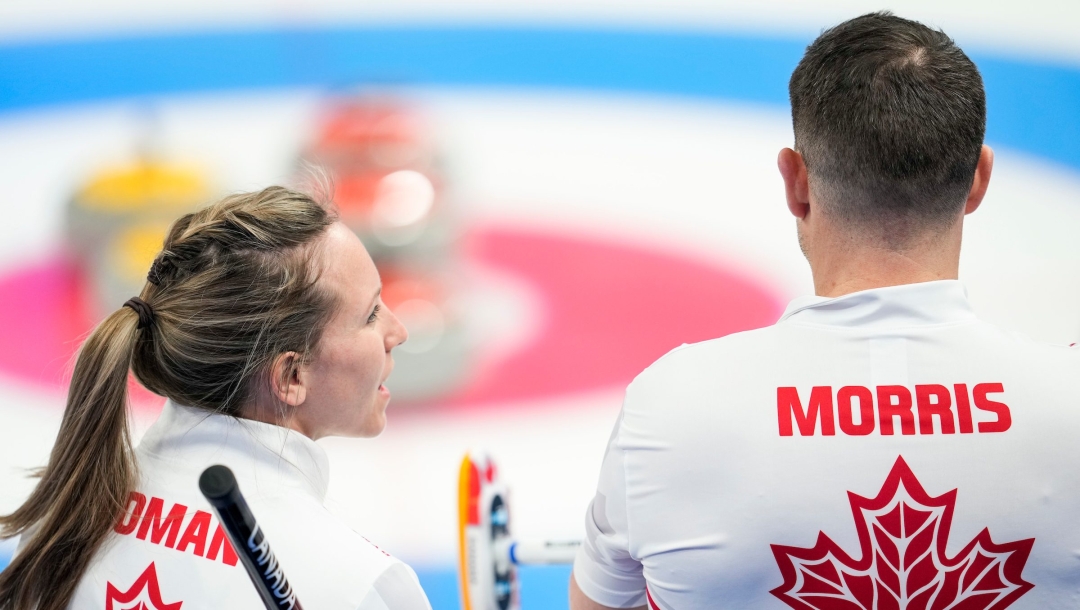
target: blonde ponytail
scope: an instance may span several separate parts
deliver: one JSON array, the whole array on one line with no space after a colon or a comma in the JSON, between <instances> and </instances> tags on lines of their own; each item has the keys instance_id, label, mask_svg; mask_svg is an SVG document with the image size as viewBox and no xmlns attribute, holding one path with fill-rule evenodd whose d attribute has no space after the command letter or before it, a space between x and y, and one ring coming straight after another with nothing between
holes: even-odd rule
<instances>
[{"instance_id":1,"label":"blonde ponytail","mask_svg":"<svg viewBox=\"0 0 1080 610\"><path fill-rule=\"evenodd\" d=\"M47 466L42 472L40 482L25 503L10 515L0 517L0 536L8 537L20 534L29 537L10 565L0 573L0 607L4 610L63 610L68 605L79 578L124 508L123 501L135 486L136 472L127 420L127 381L137 333L137 313L124 306L101 323L83 344L76 361L62 423Z\"/></svg>"}]
</instances>

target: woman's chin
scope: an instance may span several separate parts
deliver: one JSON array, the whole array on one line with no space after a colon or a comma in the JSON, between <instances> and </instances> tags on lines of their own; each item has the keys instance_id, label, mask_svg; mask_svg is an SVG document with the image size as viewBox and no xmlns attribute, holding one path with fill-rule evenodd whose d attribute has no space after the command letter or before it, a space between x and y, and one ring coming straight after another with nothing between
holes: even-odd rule
<instances>
[{"instance_id":1,"label":"woman's chin","mask_svg":"<svg viewBox=\"0 0 1080 610\"><path fill-rule=\"evenodd\" d=\"M364 421L359 433L354 436L368 438L375 437L382 433L386 426L387 422L386 413L385 409L386 405L385 401L379 400L375 406L376 412L367 416Z\"/></svg>"},{"instance_id":2,"label":"woman's chin","mask_svg":"<svg viewBox=\"0 0 1080 610\"><path fill-rule=\"evenodd\" d=\"M367 427L361 437L368 438L372 438L381 434L384 430L386 426L386 418L384 416L379 418L378 422Z\"/></svg>"},{"instance_id":3,"label":"woman's chin","mask_svg":"<svg viewBox=\"0 0 1080 610\"><path fill-rule=\"evenodd\" d=\"M367 404L350 406L347 413L338 412L338 416L349 415L348 419L338 419L332 429L319 436L332 436L352 438L368 438L375 437L382 433L387 424L386 411L389 401L389 391L382 386L378 387Z\"/></svg>"}]
</instances>

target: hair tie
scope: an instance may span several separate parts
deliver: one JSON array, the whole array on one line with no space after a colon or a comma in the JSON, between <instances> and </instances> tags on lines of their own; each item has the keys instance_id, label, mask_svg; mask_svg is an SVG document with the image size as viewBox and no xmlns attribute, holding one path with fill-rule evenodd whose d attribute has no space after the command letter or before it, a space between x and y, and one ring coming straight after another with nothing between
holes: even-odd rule
<instances>
[{"instance_id":1,"label":"hair tie","mask_svg":"<svg viewBox=\"0 0 1080 610\"><path fill-rule=\"evenodd\" d=\"M155 318L153 311L150 305L138 297L133 297L125 302L124 306L129 307L137 313L138 317L137 329L143 329L152 325Z\"/></svg>"}]
</instances>

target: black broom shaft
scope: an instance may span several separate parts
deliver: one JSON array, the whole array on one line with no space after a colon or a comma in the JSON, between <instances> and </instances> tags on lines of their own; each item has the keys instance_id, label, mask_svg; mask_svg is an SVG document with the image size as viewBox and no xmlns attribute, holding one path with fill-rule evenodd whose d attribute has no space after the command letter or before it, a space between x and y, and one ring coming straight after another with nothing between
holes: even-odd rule
<instances>
[{"instance_id":1,"label":"black broom shaft","mask_svg":"<svg viewBox=\"0 0 1080 610\"><path fill-rule=\"evenodd\" d=\"M200 490L211 505L246 571L268 610L303 610L264 535L241 492L232 471L224 466L216 465L208 468L201 475L199 481Z\"/></svg>"}]
</instances>

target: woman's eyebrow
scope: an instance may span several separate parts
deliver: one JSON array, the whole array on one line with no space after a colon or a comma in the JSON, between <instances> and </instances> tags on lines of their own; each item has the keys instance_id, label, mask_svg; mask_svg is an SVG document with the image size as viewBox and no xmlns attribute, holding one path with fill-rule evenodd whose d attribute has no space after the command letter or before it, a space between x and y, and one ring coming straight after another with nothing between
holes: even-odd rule
<instances>
[{"instance_id":1,"label":"woman's eyebrow","mask_svg":"<svg viewBox=\"0 0 1080 610\"><path fill-rule=\"evenodd\" d=\"M375 292L370 302L368 309L372 308L375 302L377 302L381 294L383 287L381 283Z\"/></svg>"}]
</instances>

